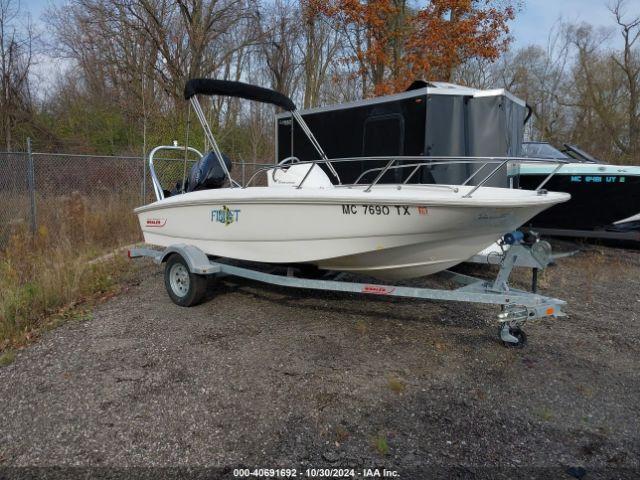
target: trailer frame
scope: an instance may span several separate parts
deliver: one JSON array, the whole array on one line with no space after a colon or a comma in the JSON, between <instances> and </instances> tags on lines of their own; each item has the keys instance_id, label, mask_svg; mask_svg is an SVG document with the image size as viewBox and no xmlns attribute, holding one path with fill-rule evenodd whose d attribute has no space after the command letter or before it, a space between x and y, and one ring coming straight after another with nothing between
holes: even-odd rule
<instances>
[{"instance_id":1,"label":"trailer frame","mask_svg":"<svg viewBox=\"0 0 640 480\"><path fill-rule=\"evenodd\" d=\"M506 346L523 346L526 342L526 337L521 327L527 322L550 317L564 317L563 307L567 304L562 300L508 287L508 279L513 269L518 263L534 264L544 269L553 259L549 256L542 256L536 252L535 245L515 244L505 250L495 279L491 281L447 270L442 274L460 286L454 289L429 288L323 279L306 278L296 275L297 269L293 266L286 266L286 275L226 263L229 259L211 258L195 246L180 243L161 250L146 247L131 248L128 253L130 258L150 257L157 265L165 264L174 257L170 264L181 262L183 269L179 272L181 281L191 289L191 283L199 283L201 290L205 276L232 276L282 287L372 295L413 298L426 300L451 301L497 305L502 307L497 319L500 327L500 338ZM172 274L165 265L165 286L174 303L183 306L196 305L201 299L204 289L185 302L176 302L176 291L171 292L174 284L166 277ZM284 266L265 264L275 270ZM188 270L189 276L185 277L184 269Z\"/></svg>"}]
</instances>

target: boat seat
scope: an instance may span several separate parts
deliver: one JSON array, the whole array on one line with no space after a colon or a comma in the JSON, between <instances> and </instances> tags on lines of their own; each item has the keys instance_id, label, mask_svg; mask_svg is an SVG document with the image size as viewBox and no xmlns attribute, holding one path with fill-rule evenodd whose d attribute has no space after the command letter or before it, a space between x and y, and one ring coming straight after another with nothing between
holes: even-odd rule
<instances>
[{"instance_id":1,"label":"boat seat","mask_svg":"<svg viewBox=\"0 0 640 480\"><path fill-rule=\"evenodd\" d=\"M287 166L278 167L268 170L267 174L269 187L286 187L297 186L307 175L302 188L309 188L326 189L333 188L331 181L320 165L306 164L295 164Z\"/></svg>"}]
</instances>

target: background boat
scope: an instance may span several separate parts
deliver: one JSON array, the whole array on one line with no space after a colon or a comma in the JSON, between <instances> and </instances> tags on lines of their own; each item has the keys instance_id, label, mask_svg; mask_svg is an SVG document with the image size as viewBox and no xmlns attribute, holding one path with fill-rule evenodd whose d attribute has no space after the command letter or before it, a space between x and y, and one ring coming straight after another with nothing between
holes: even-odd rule
<instances>
[{"instance_id":1,"label":"background boat","mask_svg":"<svg viewBox=\"0 0 640 480\"><path fill-rule=\"evenodd\" d=\"M561 168L548 182L545 187L550 190L571 193L571 200L563 204L554 206L531 219L527 224L541 232L565 236L640 240L640 166L613 165L601 163L576 147L568 146L562 151L545 142L524 142L523 147L523 155L539 158L554 158L572 161ZM519 187L526 189L538 184L548 175L553 168L539 163L532 164L524 163L519 166Z\"/></svg>"}]
</instances>

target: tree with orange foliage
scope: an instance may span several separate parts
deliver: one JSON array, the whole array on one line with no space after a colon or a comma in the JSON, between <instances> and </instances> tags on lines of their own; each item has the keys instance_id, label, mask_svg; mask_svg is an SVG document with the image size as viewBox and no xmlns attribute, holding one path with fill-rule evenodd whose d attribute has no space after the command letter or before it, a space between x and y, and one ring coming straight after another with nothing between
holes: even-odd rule
<instances>
[{"instance_id":1,"label":"tree with orange foliage","mask_svg":"<svg viewBox=\"0 0 640 480\"><path fill-rule=\"evenodd\" d=\"M424 8L412 8L406 0L309 0L310 6L333 22L335 26L343 31L353 53L347 60L357 64L364 96L385 94L403 90L416 78L449 81L456 67L471 58L497 59L507 47L510 40L508 22L515 17L515 8L511 0L430 0Z\"/></svg>"}]
</instances>

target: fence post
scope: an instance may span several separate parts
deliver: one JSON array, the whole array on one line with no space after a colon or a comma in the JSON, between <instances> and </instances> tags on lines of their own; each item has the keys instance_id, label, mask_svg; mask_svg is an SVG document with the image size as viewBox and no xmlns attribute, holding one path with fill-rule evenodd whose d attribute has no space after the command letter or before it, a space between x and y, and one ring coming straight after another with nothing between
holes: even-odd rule
<instances>
[{"instance_id":1,"label":"fence post","mask_svg":"<svg viewBox=\"0 0 640 480\"><path fill-rule=\"evenodd\" d=\"M31 229L32 234L35 235L37 230L36 209L35 186L35 180L34 161L32 152L31 139L29 136L27 140L28 169L27 174L29 194L30 197Z\"/></svg>"},{"instance_id":2,"label":"fence post","mask_svg":"<svg viewBox=\"0 0 640 480\"><path fill-rule=\"evenodd\" d=\"M142 185L142 203L143 205L147 203L146 196L146 164L144 155L143 154L142 161L143 172Z\"/></svg>"},{"instance_id":3,"label":"fence post","mask_svg":"<svg viewBox=\"0 0 640 480\"><path fill-rule=\"evenodd\" d=\"M242 185L243 187L246 186L245 179L245 162L243 158L241 158L242 172Z\"/></svg>"}]
</instances>

